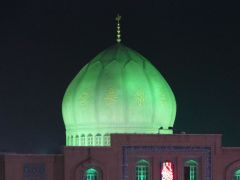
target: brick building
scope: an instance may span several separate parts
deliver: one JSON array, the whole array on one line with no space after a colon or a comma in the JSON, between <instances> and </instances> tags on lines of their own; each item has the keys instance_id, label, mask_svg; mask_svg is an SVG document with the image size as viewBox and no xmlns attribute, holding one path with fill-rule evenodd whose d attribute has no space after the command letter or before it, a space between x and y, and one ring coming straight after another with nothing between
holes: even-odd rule
<instances>
[{"instance_id":1,"label":"brick building","mask_svg":"<svg viewBox=\"0 0 240 180\"><path fill-rule=\"evenodd\" d=\"M72 81L67 89L63 99L63 115L66 131L66 144L62 154L18 154L4 153L0 155L0 180L125 180L240 180L240 148L226 148L221 146L221 135L197 134L173 134L173 129L176 112L176 103L174 95L168 83L153 65L145 58L135 51L121 44L119 18L117 17L118 25L117 44L105 50L99 54L83 68Z\"/></svg>"}]
</instances>

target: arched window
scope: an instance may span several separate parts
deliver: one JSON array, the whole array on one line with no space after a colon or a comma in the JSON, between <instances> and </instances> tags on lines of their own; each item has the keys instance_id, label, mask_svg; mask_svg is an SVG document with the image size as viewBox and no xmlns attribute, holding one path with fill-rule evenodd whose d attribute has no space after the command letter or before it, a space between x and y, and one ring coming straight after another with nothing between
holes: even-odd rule
<instances>
[{"instance_id":1,"label":"arched window","mask_svg":"<svg viewBox=\"0 0 240 180\"><path fill-rule=\"evenodd\" d=\"M85 146L85 135L83 133L81 136L81 146Z\"/></svg>"},{"instance_id":2,"label":"arched window","mask_svg":"<svg viewBox=\"0 0 240 180\"><path fill-rule=\"evenodd\" d=\"M66 144L69 145L70 145L70 136L67 136L67 138L66 142L67 140Z\"/></svg>"},{"instance_id":3,"label":"arched window","mask_svg":"<svg viewBox=\"0 0 240 180\"><path fill-rule=\"evenodd\" d=\"M90 133L87 137L87 144L88 146L92 146L93 144L93 135L91 134Z\"/></svg>"},{"instance_id":4,"label":"arched window","mask_svg":"<svg viewBox=\"0 0 240 180\"><path fill-rule=\"evenodd\" d=\"M197 178L198 174L197 172L198 168L198 163L196 161L192 160L189 160L185 162L184 165L184 180L195 180L199 179Z\"/></svg>"},{"instance_id":5,"label":"arched window","mask_svg":"<svg viewBox=\"0 0 240 180\"><path fill-rule=\"evenodd\" d=\"M80 136L76 135L75 140L75 146L79 146L79 137Z\"/></svg>"},{"instance_id":6,"label":"arched window","mask_svg":"<svg viewBox=\"0 0 240 180\"><path fill-rule=\"evenodd\" d=\"M101 134L98 133L95 137L95 145L97 146L101 146Z\"/></svg>"},{"instance_id":7,"label":"arched window","mask_svg":"<svg viewBox=\"0 0 240 180\"><path fill-rule=\"evenodd\" d=\"M240 169L237 169L234 173L234 180L240 180Z\"/></svg>"},{"instance_id":8,"label":"arched window","mask_svg":"<svg viewBox=\"0 0 240 180\"><path fill-rule=\"evenodd\" d=\"M73 135L71 135L70 144L70 146L73 146Z\"/></svg>"},{"instance_id":9,"label":"arched window","mask_svg":"<svg viewBox=\"0 0 240 180\"><path fill-rule=\"evenodd\" d=\"M86 170L84 176L84 180L100 180L99 176L99 172L95 169L94 168L90 168Z\"/></svg>"},{"instance_id":10,"label":"arched window","mask_svg":"<svg viewBox=\"0 0 240 180\"><path fill-rule=\"evenodd\" d=\"M145 160L139 160L136 165L135 173L136 175L136 180L149 180L149 162Z\"/></svg>"},{"instance_id":11,"label":"arched window","mask_svg":"<svg viewBox=\"0 0 240 180\"><path fill-rule=\"evenodd\" d=\"M110 134L105 134L104 137L104 143L103 141L104 146L110 146Z\"/></svg>"}]
</instances>

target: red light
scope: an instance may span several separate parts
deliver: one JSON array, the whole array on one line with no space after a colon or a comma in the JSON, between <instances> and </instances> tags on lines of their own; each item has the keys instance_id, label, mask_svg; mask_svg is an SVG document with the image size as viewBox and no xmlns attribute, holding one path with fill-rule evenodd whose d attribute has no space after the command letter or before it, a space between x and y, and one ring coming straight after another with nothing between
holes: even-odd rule
<instances>
[{"instance_id":1,"label":"red light","mask_svg":"<svg viewBox=\"0 0 240 180\"><path fill-rule=\"evenodd\" d=\"M173 163L168 161L162 163L161 176L162 174L161 180L173 180Z\"/></svg>"}]
</instances>

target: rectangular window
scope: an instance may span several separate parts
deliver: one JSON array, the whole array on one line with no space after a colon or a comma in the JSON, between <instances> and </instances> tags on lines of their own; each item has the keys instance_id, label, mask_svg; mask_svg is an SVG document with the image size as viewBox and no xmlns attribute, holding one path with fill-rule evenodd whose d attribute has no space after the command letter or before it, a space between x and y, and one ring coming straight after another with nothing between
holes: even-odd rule
<instances>
[{"instance_id":1,"label":"rectangular window","mask_svg":"<svg viewBox=\"0 0 240 180\"><path fill-rule=\"evenodd\" d=\"M137 169L137 175L136 173L137 180L147 180L148 175L147 172L147 167L143 166L141 167L140 165Z\"/></svg>"}]
</instances>

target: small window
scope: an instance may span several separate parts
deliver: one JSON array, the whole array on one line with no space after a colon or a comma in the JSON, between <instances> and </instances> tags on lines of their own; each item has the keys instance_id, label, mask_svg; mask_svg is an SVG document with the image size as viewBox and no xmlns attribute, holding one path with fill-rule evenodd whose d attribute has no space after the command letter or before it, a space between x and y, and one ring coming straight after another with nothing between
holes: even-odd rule
<instances>
[{"instance_id":1,"label":"small window","mask_svg":"<svg viewBox=\"0 0 240 180\"><path fill-rule=\"evenodd\" d=\"M88 146L92 146L93 144L93 138L92 134L89 134L87 138L87 144Z\"/></svg>"},{"instance_id":2,"label":"small window","mask_svg":"<svg viewBox=\"0 0 240 180\"><path fill-rule=\"evenodd\" d=\"M145 160L139 160L136 165L135 173L136 175L136 180L149 180L149 162Z\"/></svg>"},{"instance_id":3,"label":"small window","mask_svg":"<svg viewBox=\"0 0 240 180\"><path fill-rule=\"evenodd\" d=\"M93 168L90 168L86 170L84 176L84 180L99 180L99 174L97 170Z\"/></svg>"},{"instance_id":4,"label":"small window","mask_svg":"<svg viewBox=\"0 0 240 180\"><path fill-rule=\"evenodd\" d=\"M70 145L70 136L67 136L67 138L66 142L67 140L66 144L69 145Z\"/></svg>"},{"instance_id":5,"label":"small window","mask_svg":"<svg viewBox=\"0 0 240 180\"><path fill-rule=\"evenodd\" d=\"M85 146L85 135L83 133L81 136L81 146Z\"/></svg>"},{"instance_id":6,"label":"small window","mask_svg":"<svg viewBox=\"0 0 240 180\"><path fill-rule=\"evenodd\" d=\"M184 165L184 180L197 180L198 178L197 179L198 173L197 174L198 169L198 163L196 161L192 160L189 160L185 162Z\"/></svg>"},{"instance_id":7,"label":"small window","mask_svg":"<svg viewBox=\"0 0 240 180\"><path fill-rule=\"evenodd\" d=\"M76 135L75 140L75 146L79 146L79 137L80 136Z\"/></svg>"},{"instance_id":8,"label":"small window","mask_svg":"<svg viewBox=\"0 0 240 180\"><path fill-rule=\"evenodd\" d=\"M237 169L234 174L234 180L240 180L240 169Z\"/></svg>"},{"instance_id":9,"label":"small window","mask_svg":"<svg viewBox=\"0 0 240 180\"><path fill-rule=\"evenodd\" d=\"M74 139L72 135L70 141L70 146L73 146L73 139Z\"/></svg>"},{"instance_id":10,"label":"small window","mask_svg":"<svg viewBox=\"0 0 240 180\"><path fill-rule=\"evenodd\" d=\"M110 146L110 142L111 144L110 139L110 134L105 134L104 137L104 143L102 143L106 146Z\"/></svg>"},{"instance_id":11,"label":"small window","mask_svg":"<svg viewBox=\"0 0 240 180\"><path fill-rule=\"evenodd\" d=\"M101 146L101 134L97 134L95 137L95 145L97 146Z\"/></svg>"}]
</instances>

